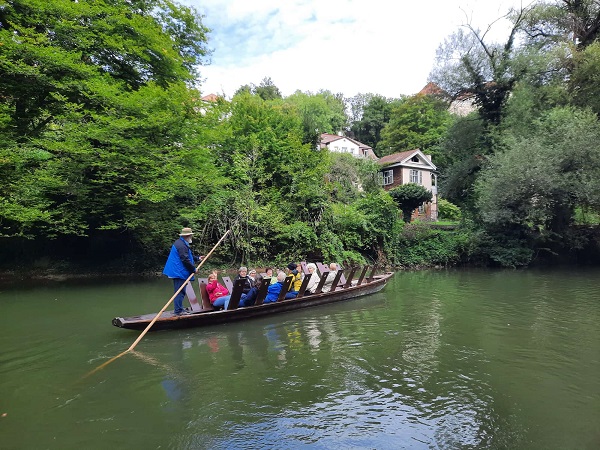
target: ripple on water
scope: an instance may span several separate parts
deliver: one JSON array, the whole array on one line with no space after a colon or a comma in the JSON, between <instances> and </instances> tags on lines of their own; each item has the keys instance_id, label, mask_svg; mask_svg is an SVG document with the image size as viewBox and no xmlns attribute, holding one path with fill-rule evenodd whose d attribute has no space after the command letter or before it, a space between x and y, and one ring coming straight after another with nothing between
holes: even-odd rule
<instances>
[{"instance_id":1,"label":"ripple on water","mask_svg":"<svg viewBox=\"0 0 600 450\"><path fill-rule=\"evenodd\" d=\"M34 372L51 366L55 366L57 362L69 360L68 350L71 344L61 339L53 339L47 335L34 340L29 339L26 345L15 347L4 347L0 356L0 373Z\"/></svg>"}]
</instances>

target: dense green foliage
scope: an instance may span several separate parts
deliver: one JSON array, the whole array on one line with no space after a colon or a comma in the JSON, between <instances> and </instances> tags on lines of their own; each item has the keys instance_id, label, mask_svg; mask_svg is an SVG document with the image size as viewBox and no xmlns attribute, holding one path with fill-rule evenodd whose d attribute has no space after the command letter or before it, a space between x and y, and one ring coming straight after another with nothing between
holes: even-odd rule
<instances>
[{"instance_id":1,"label":"dense green foliage","mask_svg":"<svg viewBox=\"0 0 600 450\"><path fill-rule=\"evenodd\" d=\"M390 190L389 193L396 203L403 214L403 220L407 223L411 221L411 217L414 210L421 205L432 200L432 193L423 186L413 183L403 184Z\"/></svg>"},{"instance_id":2,"label":"dense green foliage","mask_svg":"<svg viewBox=\"0 0 600 450\"><path fill-rule=\"evenodd\" d=\"M381 131L381 139L377 144L378 155L382 156L402 151L417 149L427 152L438 145L446 132L451 120L450 114L447 110L449 104L432 96L422 95L416 95L393 107L390 120Z\"/></svg>"},{"instance_id":3,"label":"dense green foliage","mask_svg":"<svg viewBox=\"0 0 600 450\"><path fill-rule=\"evenodd\" d=\"M181 226L191 226L199 232L194 244L202 253L228 229L234 231L213 260L225 264L272 262L286 264L291 259L311 257L352 263L380 257L398 217L391 198L376 184L376 164L316 150L316 131L338 132L346 123L342 98L324 90L314 95L297 93L285 100L269 77L259 85L243 89L230 101L202 102L200 93L189 84L197 77L196 68L206 54L206 30L194 10L166 1L117 1L105 3L60 0L37 2L16 0L0 10L0 80L0 177L0 230L6 263L37 267L56 266L59 259L92 260L98 265L134 264L135 268L158 267Z\"/></svg>"},{"instance_id":4,"label":"dense green foliage","mask_svg":"<svg viewBox=\"0 0 600 450\"><path fill-rule=\"evenodd\" d=\"M393 114L392 110L402 104L405 100L391 99L387 99L383 96L371 94L362 95L361 93L349 100L353 116L351 130L354 134L357 140L374 148L381 147L380 142L382 139L382 131L390 121ZM391 153L388 151L381 153L380 149L380 156Z\"/></svg>"},{"instance_id":5,"label":"dense green foliage","mask_svg":"<svg viewBox=\"0 0 600 450\"><path fill-rule=\"evenodd\" d=\"M467 261L469 252L469 244L472 239L471 233L467 230L462 229L449 231L433 229L425 224L416 222L409 224L405 224L401 231L395 244L394 253L394 264L406 267L419 267L435 265L444 266L456 265Z\"/></svg>"},{"instance_id":6,"label":"dense green foliage","mask_svg":"<svg viewBox=\"0 0 600 450\"><path fill-rule=\"evenodd\" d=\"M117 233L127 239L136 239L146 252L156 247L156 239L168 226L177 227L179 215L212 190L206 181L215 175L210 154L200 146L199 137L191 131L203 120L195 112L198 94L187 86L195 77L194 69L206 53L204 45L206 31L193 10L160 0L139 2L116 1L108 3L58 1L16 1L1 9L0 110L0 173L3 181L0 193L0 232L4 236L55 238L72 235L84 236Z\"/></svg>"},{"instance_id":7,"label":"dense green foliage","mask_svg":"<svg viewBox=\"0 0 600 450\"><path fill-rule=\"evenodd\" d=\"M460 208L449 201L443 198L438 198L438 219L444 220L457 221L461 219L461 213Z\"/></svg>"},{"instance_id":8,"label":"dense green foliage","mask_svg":"<svg viewBox=\"0 0 600 450\"><path fill-rule=\"evenodd\" d=\"M599 8L597 2L562 0L535 4L509 13L514 26L503 44L486 42L484 34L467 25L466 32L456 33L440 48L438 65L431 76L452 92L473 94L476 112L454 123L437 151L443 154L444 171L440 185L444 196L461 207L464 215L471 219L472 249L480 261L508 266L529 265L534 258L568 253L594 245L575 228L576 211L597 212L600 200L597 184L600 155L597 88L598 48L597 36Z\"/></svg>"},{"instance_id":9,"label":"dense green foliage","mask_svg":"<svg viewBox=\"0 0 600 450\"><path fill-rule=\"evenodd\" d=\"M347 118L345 112L345 105L343 99L340 95L335 95L328 91L321 91L315 95L308 93L303 93L298 91L285 99L286 102L295 105L302 118L303 132L303 143L309 143L314 148L319 142L321 133L336 133L342 130L346 125Z\"/></svg>"},{"instance_id":10,"label":"dense green foliage","mask_svg":"<svg viewBox=\"0 0 600 450\"><path fill-rule=\"evenodd\" d=\"M448 265L462 262L522 266L539 257L589 248L592 239L575 226L600 213L600 125L598 2L562 0L534 4L509 14L514 26L503 43L486 42L486 35L468 25L442 44L432 76L449 96L419 95L392 100L376 94L360 94L348 100L329 91L299 92L285 98L270 78L240 87L232 99L204 102L196 84L208 52L207 31L195 10L167 0L114 0L107 2L56 0L11 0L0 6L0 244L5 263L36 267L58 267L62 259L138 269L159 267L179 227L190 226L198 231L194 244L200 253L206 251L228 228L233 232L212 259L214 264L267 263L287 264L292 259L334 260L349 263L373 261L403 265ZM424 187L408 184L386 193L377 182L378 163L318 149L319 135L344 131L377 150L379 156L419 148L431 155L440 173L439 217L462 221L459 230L434 230L426 224L403 224L398 209L407 223L413 210L432 196ZM449 98L473 99L474 112L460 117L449 113Z\"/></svg>"}]
</instances>

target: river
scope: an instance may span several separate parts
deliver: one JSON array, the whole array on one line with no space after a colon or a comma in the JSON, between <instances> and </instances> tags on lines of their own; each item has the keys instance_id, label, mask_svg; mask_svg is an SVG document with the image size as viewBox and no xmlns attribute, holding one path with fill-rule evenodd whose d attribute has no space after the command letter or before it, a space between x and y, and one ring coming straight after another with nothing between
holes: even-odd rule
<instances>
[{"instance_id":1,"label":"river","mask_svg":"<svg viewBox=\"0 0 600 450\"><path fill-rule=\"evenodd\" d=\"M111 318L158 311L172 293L168 279L82 283L32 283L0 288L0 447L4 449L236 449L259 448L296 449L600 449L600 269L593 269L513 271L467 270L398 272L382 292L364 298L244 322L195 329L149 333L133 351L87 377L90 371L128 348L140 333L112 327Z\"/></svg>"}]
</instances>

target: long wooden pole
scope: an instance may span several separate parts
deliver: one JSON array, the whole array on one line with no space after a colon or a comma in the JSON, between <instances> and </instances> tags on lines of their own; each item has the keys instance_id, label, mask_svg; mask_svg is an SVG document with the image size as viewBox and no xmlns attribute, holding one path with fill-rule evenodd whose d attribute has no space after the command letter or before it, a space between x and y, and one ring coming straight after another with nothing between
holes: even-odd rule
<instances>
[{"instance_id":1,"label":"long wooden pole","mask_svg":"<svg viewBox=\"0 0 600 450\"><path fill-rule=\"evenodd\" d=\"M196 268L196 272L192 273L185 281L182 285L174 294L158 313L132 345L131 345L127 351L132 351L153 325L160 316L183 289L195 274L209 257L225 238L229 234L229 229L215 245L211 250L200 263Z\"/></svg>"},{"instance_id":2,"label":"long wooden pole","mask_svg":"<svg viewBox=\"0 0 600 450\"><path fill-rule=\"evenodd\" d=\"M125 354L132 351L150 329L156 321L191 279L200 268L230 232L228 229L225 234L220 239L206 256L205 256L197 267L195 272L191 274L157 314L141 334L129 348L118 355L112 358L87 374L84 378L85 378L105 367L112 362Z\"/></svg>"}]
</instances>

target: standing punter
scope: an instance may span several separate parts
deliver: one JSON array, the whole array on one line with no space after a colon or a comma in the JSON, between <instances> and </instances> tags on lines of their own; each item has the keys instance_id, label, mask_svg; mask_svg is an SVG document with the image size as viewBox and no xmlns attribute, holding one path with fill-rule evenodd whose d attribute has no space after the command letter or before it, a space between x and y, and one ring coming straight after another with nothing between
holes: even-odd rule
<instances>
[{"instance_id":1,"label":"standing punter","mask_svg":"<svg viewBox=\"0 0 600 450\"><path fill-rule=\"evenodd\" d=\"M192 240L193 233L191 228L183 228L178 238L173 244L162 274L173 280L175 293L182 286L185 281L191 274L196 272L193 253L190 247ZM180 293L174 298L174 311L175 315L189 314L183 307L183 300L185 296L185 289L182 289Z\"/></svg>"}]
</instances>

